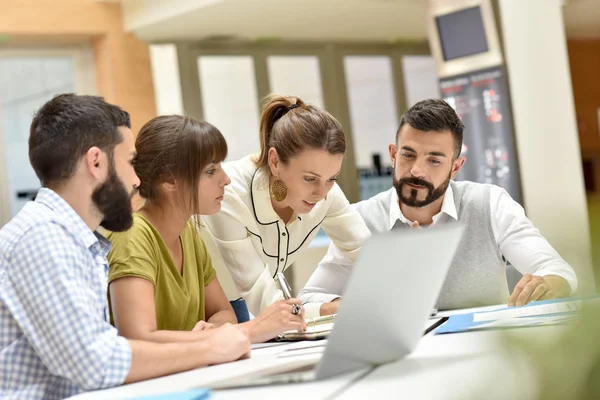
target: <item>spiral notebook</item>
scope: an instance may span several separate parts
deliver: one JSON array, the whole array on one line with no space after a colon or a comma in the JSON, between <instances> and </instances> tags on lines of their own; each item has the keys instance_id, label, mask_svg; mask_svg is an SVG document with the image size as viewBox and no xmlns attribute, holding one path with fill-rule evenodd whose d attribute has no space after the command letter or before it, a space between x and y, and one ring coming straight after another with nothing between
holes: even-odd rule
<instances>
[{"instance_id":1,"label":"spiral notebook","mask_svg":"<svg viewBox=\"0 0 600 400\"><path fill-rule=\"evenodd\" d=\"M284 332L276 337L274 341L291 341L314 340L326 339L333 328L336 314L333 315L325 316L313 319L309 319L306 321L308 326L306 331L300 332L293 330Z\"/></svg>"}]
</instances>

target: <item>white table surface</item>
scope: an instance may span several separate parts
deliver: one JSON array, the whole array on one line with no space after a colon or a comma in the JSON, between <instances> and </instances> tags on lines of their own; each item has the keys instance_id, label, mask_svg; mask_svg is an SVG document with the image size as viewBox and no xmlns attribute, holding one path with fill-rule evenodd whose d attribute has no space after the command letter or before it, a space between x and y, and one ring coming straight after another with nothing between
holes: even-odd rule
<instances>
[{"instance_id":1,"label":"white table surface","mask_svg":"<svg viewBox=\"0 0 600 400\"><path fill-rule=\"evenodd\" d=\"M555 326L544 326L515 329L508 331L478 331L453 334L437 335L430 333L422 338L414 352L403 359L371 370L365 370L318 382L222 391L213 391L212 398L220 400L233 399L269 399L273 398L296 399L388 399L507 399L535 399L537 389L534 384L533 373L518 355L505 353L501 345L504 335L517 335L522 338L546 341L550 344L560 333L563 327ZM255 349L251 359L196 370L106 390L85 393L72 398L85 400L106 399L122 399L166 393L200 387L221 380L240 376L291 363L317 362L321 356L324 343L302 342ZM479 311L497 309L497 306L463 311Z\"/></svg>"},{"instance_id":2,"label":"white table surface","mask_svg":"<svg viewBox=\"0 0 600 400\"><path fill-rule=\"evenodd\" d=\"M254 350L251 358L231 363L208 367L141 382L125 385L110 389L85 393L72 397L72 399L85 400L128 399L137 397L162 394L196 388L220 381L275 368L281 366L292 364L317 363L321 356L326 341L318 342L305 342L282 344ZM324 399L329 398L353 382L358 377L365 374L367 370L363 370L337 377L326 381L309 383L298 385L290 393L286 393L286 399L300 398L309 395L311 399ZM252 389L219 391L213 393L213 398L239 398L242 392L245 399L261 399L270 398L283 391L288 392L290 386L273 386Z\"/></svg>"},{"instance_id":3,"label":"white table surface","mask_svg":"<svg viewBox=\"0 0 600 400\"><path fill-rule=\"evenodd\" d=\"M517 355L505 352L501 342L505 335L515 335L524 339L545 340L549 343L561 333L563 327L552 326L522 328L509 331L479 331L440 335L428 335L421 340L416 350L409 356L394 363L381 366L356 383L339 398L344 399L364 399L371 393L377 393L378 399L526 399L536 399L537 388L534 383L534 375L527 363Z\"/></svg>"}]
</instances>

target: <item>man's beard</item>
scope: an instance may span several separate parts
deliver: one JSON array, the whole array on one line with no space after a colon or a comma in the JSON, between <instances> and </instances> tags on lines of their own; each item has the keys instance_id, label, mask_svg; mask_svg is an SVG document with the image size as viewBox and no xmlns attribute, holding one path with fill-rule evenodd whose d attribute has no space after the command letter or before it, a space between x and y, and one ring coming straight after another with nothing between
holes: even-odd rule
<instances>
[{"instance_id":1,"label":"man's beard","mask_svg":"<svg viewBox=\"0 0 600 400\"><path fill-rule=\"evenodd\" d=\"M133 212L131 200L135 191L129 194L124 185L117 175L114 165L111 165L106 181L96 188L92 194L92 201L104 218L100 224L104 228L110 231L117 232L122 232L128 230L133 225Z\"/></svg>"},{"instance_id":2,"label":"man's beard","mask_svg":"<svg viewBox=\"0 0 600 400\"><path fill-rule=\"evenodd\" d=\"M428 181L421 178L414 177L402 178L398 181L394 175L393 177L393 184L396 190L400 203L404 204L410 207L420 208L429 205L442 197L445 193L449 185L451 178L451 171L447 179L442 184L436 188L434 188L433 184ZM422 200L417 200L418 193L417 189L410 188L410 196L407 197L403 195L403 189L406 184L410 184L425 187L428 192L426 197Z\"/></svg>"}]
</instances>

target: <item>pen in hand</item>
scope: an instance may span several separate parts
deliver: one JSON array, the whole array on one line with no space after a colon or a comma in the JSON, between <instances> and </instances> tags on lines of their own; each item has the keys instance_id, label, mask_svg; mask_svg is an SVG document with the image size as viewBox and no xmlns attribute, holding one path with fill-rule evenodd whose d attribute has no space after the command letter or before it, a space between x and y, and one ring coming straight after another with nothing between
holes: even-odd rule
<instances>
[{"instance_id":1,"label":"pen in hand","mask_svg":"<svg viewBox=\"0 0 600 400\"><path fill-rule=\"evenodd\" d=\"M291 299L292 297L291 292L291 288L282 272L278 272L276 276L276 280L278 281L282 291L285 299Z\"/></svg>"},{"instance_id":2,"label":"pen in hand","mask_svg":"<svg viewBox=\"0 0 600 400\"><path fill-rule=\"evenodd\" d=\"M282 272L278 272L276 276L276 280L278 281L282 291L285 299L288 300L292 298L291 289L291 288L284 275ZM302 309L302 307L297 304L293 304L292 314L297 315L299 315Z\"/></svg>"}]
</instances>

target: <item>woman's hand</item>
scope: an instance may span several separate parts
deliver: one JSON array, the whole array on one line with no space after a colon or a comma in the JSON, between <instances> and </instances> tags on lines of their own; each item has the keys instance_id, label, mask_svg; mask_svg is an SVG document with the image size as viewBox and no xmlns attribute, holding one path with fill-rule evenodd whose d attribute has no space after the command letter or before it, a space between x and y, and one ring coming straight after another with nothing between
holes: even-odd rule
<instances>
[{"instance_id":1,"label":"woman's hand","mask_svg":"<svg viewBox=\"0 0 600 400\"><path fill-rule=\"evenodd\" d=\"M247 329L252 343L259 343L267 341L286 331L295 330L301 332L305 331L307 327L304 317L304 309L301 304L301 301L297 299L289 299L287 300L281 300L273 304L263 311L261 314L250 321L240 325ZM294 309L299 310L298 314L294 314Z\"/></svg>"}]
</instances>

